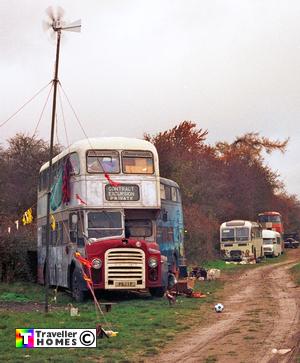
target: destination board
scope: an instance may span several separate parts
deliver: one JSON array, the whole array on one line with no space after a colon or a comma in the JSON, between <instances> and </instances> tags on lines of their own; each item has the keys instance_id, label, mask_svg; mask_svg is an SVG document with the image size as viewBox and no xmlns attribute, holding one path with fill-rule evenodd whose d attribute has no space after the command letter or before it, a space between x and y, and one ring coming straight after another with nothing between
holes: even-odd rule
<instances>
[{"instance_id":1,"label":"destination board","mask_svg":"<svg viewBox=\"0 0 300 363\"><path fill-rule=\"evenodd\" d=\"M118 186L105 185L105 197L107 201L138 201L140 198L139 191L139 187L138 185L130 184L122 184Z\"/></svg>"}]
</instances>

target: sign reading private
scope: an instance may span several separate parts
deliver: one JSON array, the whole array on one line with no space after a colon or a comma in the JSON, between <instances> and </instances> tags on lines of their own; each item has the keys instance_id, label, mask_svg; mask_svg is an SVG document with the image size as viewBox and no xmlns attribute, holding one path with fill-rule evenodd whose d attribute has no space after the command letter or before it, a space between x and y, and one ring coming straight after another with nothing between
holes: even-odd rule
<instances>
[{"instance_id":1,"label":"sign reading private","mask_svg":"<svg viewBox=\"0 0 300 363\"><path fill-rule=\"evenodd\" d=\"M108 185L105 186L105 197L107 201L138 201L140 198L139 187L138 185L130 184L122 184L118 186L112 186L108 184Z\"/></svg>"}]
</instances>

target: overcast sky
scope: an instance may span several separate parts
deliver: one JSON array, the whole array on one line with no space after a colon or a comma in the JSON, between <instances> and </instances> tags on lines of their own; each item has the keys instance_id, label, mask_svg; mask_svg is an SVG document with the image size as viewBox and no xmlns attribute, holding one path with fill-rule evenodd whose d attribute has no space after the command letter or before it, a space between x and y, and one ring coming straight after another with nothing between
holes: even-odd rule
<instances>
[{"instance_id":1,"label":"overcast sky","mask_svg":"<svg viewBox=\"0 0 300 363\"><path fill-rule=\"evenodd\" d=\"M82 18L82 34L65 32L61 50L60 80L86 131L89 136L117 136L142 137L144 132L153 134L172 127L184 120L192 120L200 127L209 131L208 142L213 143L220 140L232 141L237 136L250 131L260 132L264 136L282 140L290 136L288 151L283 155L277 153L266 159L272 168L278 171L286 184L288 192L300 194L300 130L299 126L300 106L300 0L96 0L80 1L68 0L52 3L48 0L0 0L1 21L0 26L0 123L4 121L53 77L55 46L49 35L42 30L42 21L46 19L45 9L50 5L63 7L66 13L65 20L73 21ZM19 131L33 133L47 96L48 88L6 125L0 129L0 144ZM70 141L81 139L83 135L65 100L63 106ZM39 136L49 139L50 101L38 130ZM58 135L60 143L67 144L60 110L58 124Z\"/></svg>"}]
</instances>

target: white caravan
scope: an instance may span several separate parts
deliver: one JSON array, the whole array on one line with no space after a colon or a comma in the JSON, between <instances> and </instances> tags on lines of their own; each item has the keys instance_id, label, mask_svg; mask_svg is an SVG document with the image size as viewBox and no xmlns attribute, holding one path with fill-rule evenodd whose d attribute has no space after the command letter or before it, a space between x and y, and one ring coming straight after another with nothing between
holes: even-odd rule
<instances>
[{"instance_id":1,"label":"white caravan","mask_svg":"<svg viewBox=\"0 0 300 363\"><path fill-rule=\"evenodd\" d=\"M268 230L264 229L262 232L263 240L263 247L264 255L267 256L277 257L283 253L282 246L281 236L280 233L272 230Z\"/></svg>"}]
</instances>

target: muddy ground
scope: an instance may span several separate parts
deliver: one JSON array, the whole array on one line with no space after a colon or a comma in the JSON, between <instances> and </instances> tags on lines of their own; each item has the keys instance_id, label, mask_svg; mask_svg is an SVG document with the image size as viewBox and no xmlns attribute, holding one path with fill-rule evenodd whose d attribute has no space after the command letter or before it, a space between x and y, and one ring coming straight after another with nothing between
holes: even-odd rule
<instances>
[{"instance_id":1,"label":"muddy ground","mask_svg":"<svg viewBox=\"0 0 300 363\"><path fill-rule=\"evenodd\" d=\"M225 308L223 312L218 314L212 310L207 314L205 326L184 333L163 350L161 354L154 360L158 362L203 362L210 363L214 362L253 363L297 362L300 352L300 288L294 284L289 273L289 268L300 261L300 249L288 251L288 259L278 264L261 266L246 272L238 277L232 278L225 283L225 287L219 298ZM282 354L271 352L275 349L291 349L289 353Z\"/></svg>"}]
</instances>

